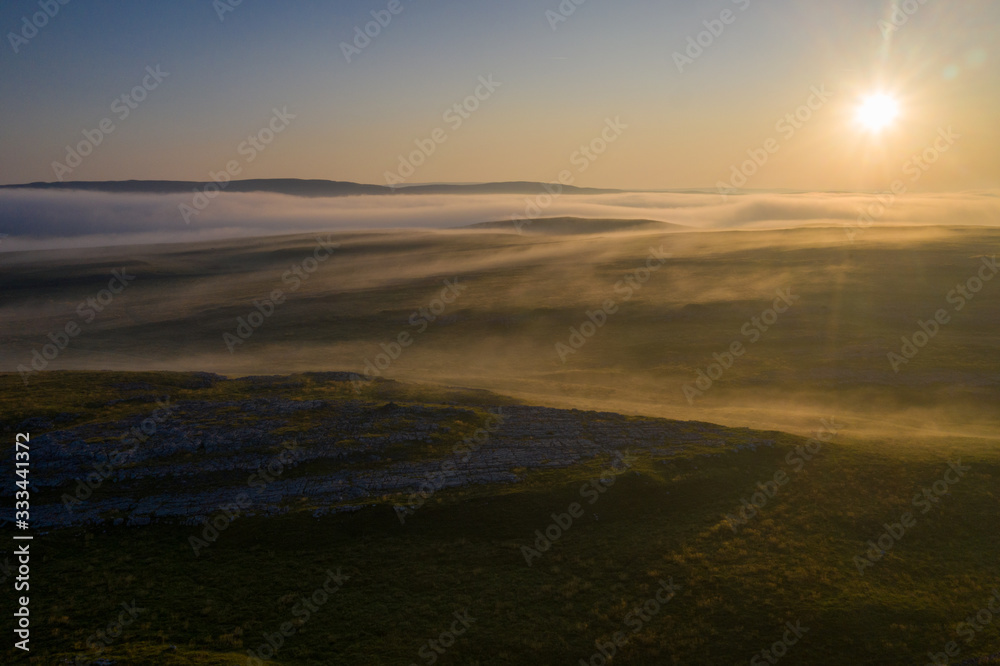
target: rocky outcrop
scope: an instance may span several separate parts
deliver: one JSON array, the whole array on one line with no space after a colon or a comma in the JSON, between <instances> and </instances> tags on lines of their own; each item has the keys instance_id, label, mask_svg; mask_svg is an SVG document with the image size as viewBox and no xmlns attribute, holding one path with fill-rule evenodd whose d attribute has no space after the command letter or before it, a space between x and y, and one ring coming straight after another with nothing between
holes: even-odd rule
<instances>
[{"instance_id":1,"label":"rocky outcrop","mask_svg":"<svg viewBox=\"0 0 1000 666\"><path fill-rule=\"evenodd\" d=\"M226 507L240 507L240 515L269 515L305 510L317 514L350 510L388 497L401 504L414 496L467 485L516 483L531 470L564 468L597 460L612 466L630 452L668 461L684 455L711 455L731 450L773 445L772 441L755 439L750 431L736 431L708 424L628 417L618 414L524 406L468 407L347 401L297 400L281 397L263 396L243 401L185 401L173 403L156 418L143 413L114 422L95 422L69 427L46 421L47 433L32 437L33 525L41 529L100 522L139 525L161 520L196 523ZM286 378L258 378L263 386L290 388ZM132 389L147 392L152 387L136 386Z\"/></svg>"}]
</instances>

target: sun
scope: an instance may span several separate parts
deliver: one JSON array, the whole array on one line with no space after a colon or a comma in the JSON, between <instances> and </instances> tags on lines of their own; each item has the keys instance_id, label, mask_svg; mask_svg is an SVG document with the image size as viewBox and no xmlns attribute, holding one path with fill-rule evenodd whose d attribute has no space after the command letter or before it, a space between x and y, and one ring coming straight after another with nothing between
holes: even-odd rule
<instances>
[{"instance_id":1,"label":"sun","mask_svg":"<svg viewBox=\"0 0 1000 666\"><path fill-rule=\"evenodd\" d=\"M860 125L873 132L879 132L891 125L899 115L899 105L896 99L886 93L876 93L863 98L857 110L856 118Z\"/></svg>"}]
</instances>

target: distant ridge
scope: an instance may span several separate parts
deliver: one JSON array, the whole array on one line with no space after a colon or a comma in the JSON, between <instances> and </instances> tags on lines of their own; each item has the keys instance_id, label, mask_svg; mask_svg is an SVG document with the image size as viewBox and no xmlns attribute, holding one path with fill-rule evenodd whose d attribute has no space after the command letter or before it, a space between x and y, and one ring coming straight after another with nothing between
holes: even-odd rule
<instances>
[{"instance_id":1,"label":"distant ridge","mask_svg":"<svg viewBox=\"0 0 1000 666\"><path fill-rule=\"evenodd\" d=\"M263 192L305 197L330 197L372 195L413 194L514 194L537 195L550 193L545 184L534 182L506 182L475 184L435 184L392 187L340 181L291 179L252 179L231 181L222 188L226 192L246 193L251 192ZM0 186L0 189L27 189L66 190L138 194L164 194L191 193L194 189L202 190L207 185L216 185L209 182L158 180L128 180L124 181L88 181L42 182ZM622 192L617 190L578 187L563 185L561 192L565 194L596 194Z\"/></svg>"},{"instance_id":2,"label":"distant ridge","mask_svg":"<svg viewBox=\"0 0 1000 666\"><path fill-rule=\"evenodd\" d=\"M517 231L524 233L563 235L604 233L618 231L690 231L695 230L688 226L648 219L605 219L570 217L552 217L526 220L519 220L517 224L512 220L505 220L479 223L458 227L464 229L477 229L507 231Z\"/></svg>"}]
</instances>

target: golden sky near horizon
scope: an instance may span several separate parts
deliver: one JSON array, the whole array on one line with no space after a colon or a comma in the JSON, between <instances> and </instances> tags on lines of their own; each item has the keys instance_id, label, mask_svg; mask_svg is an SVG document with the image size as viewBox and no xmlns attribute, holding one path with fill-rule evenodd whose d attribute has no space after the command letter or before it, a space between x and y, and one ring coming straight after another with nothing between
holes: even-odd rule
<instances>
[{"instance_id":1,"label":"golden sky near horizon","mask_svg":"<svg viewBox=\"0 0 1000 666\"><path fill-rule=\"evenodd\" d=\"M567 3L514 1L502 5L450 2L400 5L397 14L385 14L382 4L255 6L246 3L219 17L208 2L196 12L183 3L152 8L101 2L68 6L31 36L23 21L34 4L17 1L0 8L0 24L10 31L0 71L5 120L0 126L0 181L164 179L203 180L231 165L235 178L318 178L373 183L555 181L567 171L576 185L630 189L746 187L750 189L887 190L898 179L911 191L1000 189L998 38L1000 4L984 0L960 3L854 0L836 4L721 0L710 3L590 0L569 12ZM879 94L896 112L878 131L858 118L858 110Z\"/></svg>"}]
</instances>

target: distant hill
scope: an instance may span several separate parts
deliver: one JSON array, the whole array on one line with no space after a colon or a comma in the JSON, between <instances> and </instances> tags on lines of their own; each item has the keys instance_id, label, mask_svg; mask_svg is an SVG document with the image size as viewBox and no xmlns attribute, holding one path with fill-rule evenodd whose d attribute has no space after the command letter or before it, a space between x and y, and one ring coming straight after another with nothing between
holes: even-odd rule
<instances>
[{"instance_id":1,"label":"distant hill","mask_svg":"<svg viewBox=\"0 0 1000 666\"><path fill-rule=\"evenodd\" d=\"M521 221L520 233L565 235L602 233L618 231L646 231L650 230L671 231L691 231L692 227L671 223L646 219L601 219L570 217L553 217ZM465 229L479 229L509 231L519 230L511 219L473 224L461 227Z\"/></svg>"},{"instance_id":2,"label":"distant hill","mask_svg":"<svg viewBox=\"0 0 1000 666\"><path fill-rule=\"evenodd\" d=\"M371 195L414 194L513 194L536 195L548 193L544 183L532 182L508 182L473 184L434 184L393 187L341 181L292 179L251 179L230 181L223 189L228 192L265 192L307 197L329 197ZM0 186L3 189L34 189L87 191L117 193L170 194L186 193L203 188L210 183L193 181L151 180L128 180L124 181L89 181L43 182ZM595 194L620 192L616 190L562 186L562 194Z\"/></svg>"}]
</instances>

